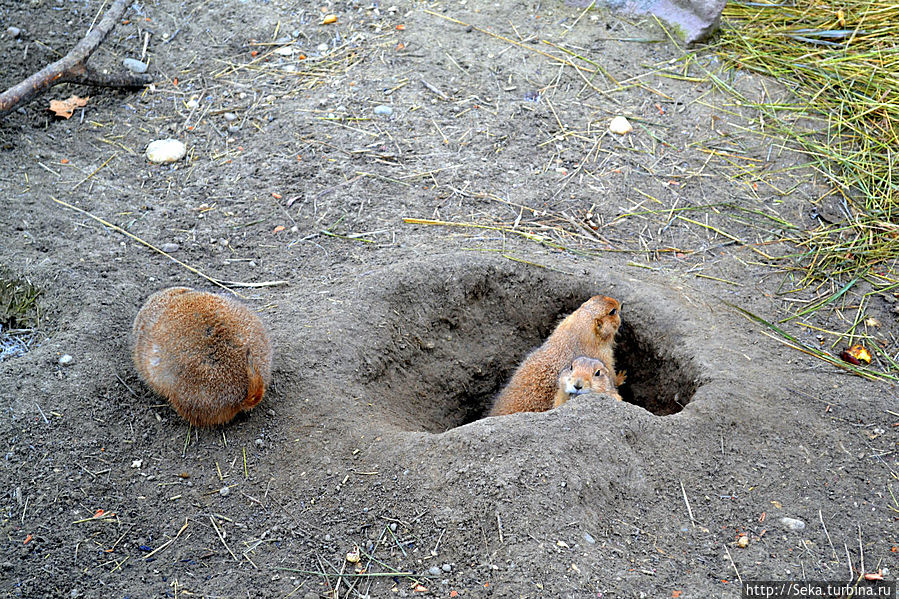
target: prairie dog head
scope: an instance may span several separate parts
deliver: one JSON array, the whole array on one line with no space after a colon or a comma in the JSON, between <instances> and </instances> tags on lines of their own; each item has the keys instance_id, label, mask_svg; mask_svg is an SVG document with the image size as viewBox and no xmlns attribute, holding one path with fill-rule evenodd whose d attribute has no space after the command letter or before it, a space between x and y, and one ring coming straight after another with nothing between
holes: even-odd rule
<instances>
[{"instance_id":1,"label":"prairie dog head","mask_svg":"<svg viewBox=\"0 0 899 599\"><path fill-rule=\"evenodd\" d=\"M589 391L600 392L615 391L615 386L612 380L612 376L607 366L600 360L581 356L574 359L571 365L560 373L558 381L558 388L570 397L585 393Z\"/></svg>"},{"instance_id":2,"label":"prairie dog head","mask_svg":"<svg viewBox=\"0 0 899 599\"><path fill-rule=\"evenodd\" d=\"M620 303L615 299L605 296L598 295L591 298L580 307L586 310L592 318L594 331L597 337L603 341L613 341L621 323L620 313L621 309Z\"/></svg>"}]
</instances>

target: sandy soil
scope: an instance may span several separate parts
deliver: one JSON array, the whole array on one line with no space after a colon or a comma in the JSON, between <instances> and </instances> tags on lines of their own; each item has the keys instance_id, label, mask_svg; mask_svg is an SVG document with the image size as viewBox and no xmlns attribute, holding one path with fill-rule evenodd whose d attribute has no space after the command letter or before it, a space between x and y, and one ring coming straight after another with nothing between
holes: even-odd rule
<instances>
[{"instance_id":1,"label":"sandy soil","mask_svg":"<svg viewBox=\"0 0 899 599\"><path fill-rule=\"evenodd\" d=\"M340 3L311 7L301 3L228 0L212 4L149 0L132 8L92 60L112 70L126 57L147 59L156 85L140 92L58 87L0 123L0 265L42 287L41 345L0 365L3 392L0 586L12 597L666 597L738 597L741 579L845 579L880 570L895 578L898 504L896 387L855 377L778 343L730 306L734 304L776 320L833 287L788 294L799 280L774 259L797 251L777 241L790 229L816 227L827 206L813 204L827 186L801 157L764 135L764 122L706 82L719 61L709 54L687 59L653 21L625 19L559 4L463 2ZM261 406L219 429L192 430L139 380L130 360L128 334L135 314L150 292L173 284L216 290L197 270L233 289L270 327L276 348L273 383ZM560 318L596 292L614 296L624 304L617 359L629 375L622 404L584 395L551 412L482 419L492 397L524 355L544 338ZM22 34L0 38L0 88L11 85L73 46L102 8L101 1L37 2L0 5L0 30L15 24ZM895 297L874 294L860 307L848 301L784 324L804 342L828 347L860 312L881 322L865 332L896 354ZM188 154L174 165L152 165L142 154L148 142L169 136L186 142ZM787 94L777 83L734 70L724 73L747 99ZM68 121L49 116L45 102L75 93L92 99ZM605 129L617 113L633 120L635 133L619 138ZM55 200L114 224L133 238ZM167 249L175 262L135 240Z\"/></svg>"}]
</instances>

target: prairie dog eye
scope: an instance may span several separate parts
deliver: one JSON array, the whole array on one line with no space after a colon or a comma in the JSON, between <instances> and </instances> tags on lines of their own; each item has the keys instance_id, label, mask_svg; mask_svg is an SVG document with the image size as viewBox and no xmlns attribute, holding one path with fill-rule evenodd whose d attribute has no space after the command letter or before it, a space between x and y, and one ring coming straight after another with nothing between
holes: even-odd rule
<instances>
[{"instance_id":1,"label":"prairie dog eye","mask_svg":"<svg viewBox=\"0 0 899 599\"><path fill-rule=\"evenodd\" d=\"M601 377L603 373L602 370L597 370L594 374L595 377Z\"/></svg>"},{"instance_id":2,"label":"prairie dog eye","mask_svg":"<svg viewBox=\"0 0 899 599\"><path fill-rule=\"evenodd\" d=\"M616 308L614 308L610 310L609 315L612 316L616 315L618 313L618 309Z\"/></svg>"}]
</instances>

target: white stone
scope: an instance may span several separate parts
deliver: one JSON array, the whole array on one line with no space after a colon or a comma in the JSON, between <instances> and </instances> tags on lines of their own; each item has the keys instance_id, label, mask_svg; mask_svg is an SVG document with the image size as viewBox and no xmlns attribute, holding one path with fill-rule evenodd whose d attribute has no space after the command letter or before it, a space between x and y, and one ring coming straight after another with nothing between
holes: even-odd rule
<instances>
[{"instance_id":1,"label":"white stone","mask_svg":"<svg viewBox=\"0 0 899 599\"><path fill-rule=\"evenodd\" d=\"M284 46L277 49L273 53L283 56L292 56L295 52L294 47L290 46Z\"/></svg>"},{"instance_id":2,"label":"white stone","mask_svg":"<svg viewBox=\"0 0 899 599\"><path fill-rule=\"evenodd\" d=\"M613 133L623 135L633 131L633 127L624 116L616 116L611 121L609 125L609 130Z\"/></svg>"},{"instance_id":3,"label":"white stone","mask_svg":"<svg viewBox=\"0 0 899 599\"><path fill-rule=\"evenodd\" d=\"M167 163L176 161L182 158L186 152L186 147L181 141L173 139L155 140L149 144L146 150L146 156L149 161L155 163Z\"/></svg>"}]
</instances>

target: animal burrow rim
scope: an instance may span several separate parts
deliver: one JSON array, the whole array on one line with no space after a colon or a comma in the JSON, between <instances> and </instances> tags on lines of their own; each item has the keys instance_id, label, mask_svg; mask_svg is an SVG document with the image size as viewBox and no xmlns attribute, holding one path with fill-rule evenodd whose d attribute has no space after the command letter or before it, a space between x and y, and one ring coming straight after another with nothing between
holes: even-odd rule
<instances>
[{"instance_id":1,"label":"animal burrow rim","mask_svg":"<svg viewBox=\"0 0 899 599\"><path fill-rule=\"evenodd\" d=\"M509 302L476 305L467 318L463 316L456 323L440 314L419 314L432 324L443 319L447 324L440 330L406 331L402 342L394 345L405 353L398 363L368 378L366 386L384 409L384 418L403 430L438 433L470 423L485 417L496 395L528 352L542 342L559 320L588 298L590 294L572 294L556 300L538 321L522 327L523 317L501 307ZM627 312L616 338L616 368L627 372L627 380L618 388L623 400L659 416L677 414L689 403L700 385L700 371L695 362L671 336L634 324L648 320ZM517 347L511 352L508 341L511 337L517 339ZM483 331L504 331L492 338ZM455 306L463 314L468 306ZM398 328L408 327L411 323L404 321ZM398 321L404 317L397 313Z\"/></svg>"}]
</instances>

